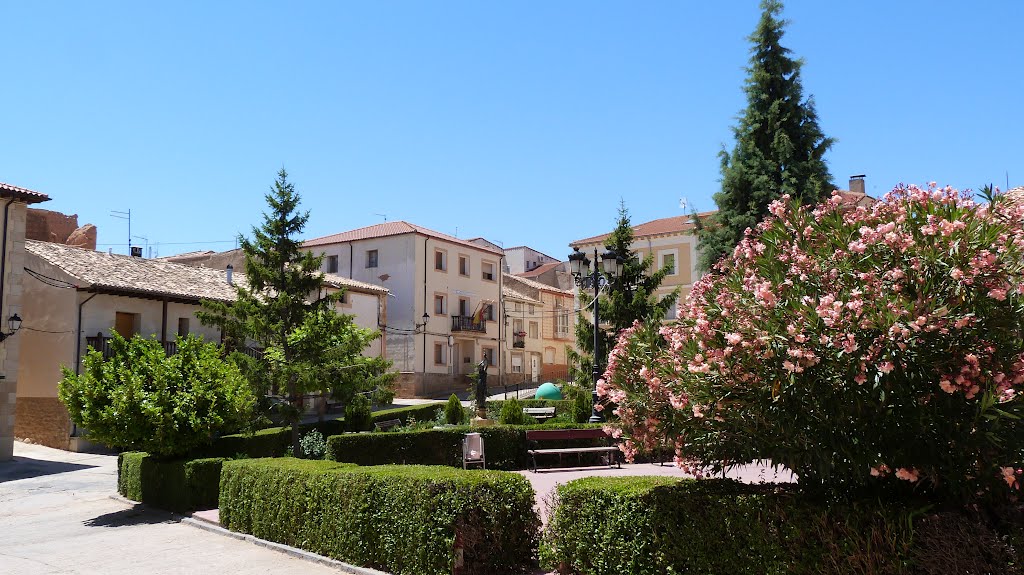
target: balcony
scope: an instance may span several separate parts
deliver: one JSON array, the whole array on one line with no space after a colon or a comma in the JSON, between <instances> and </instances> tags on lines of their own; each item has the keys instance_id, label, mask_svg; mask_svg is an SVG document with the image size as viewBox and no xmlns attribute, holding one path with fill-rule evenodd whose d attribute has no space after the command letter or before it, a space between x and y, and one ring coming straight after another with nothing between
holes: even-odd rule
<instances>
[{"instance_id":1,"label":"balcony","mask_svg":"<svg viewBox=\"0 0 1024 575\"><path fill-rule=\"evenodd\" d=\"M513 334L513 339L512 344L513 348L525 348L525 332L519 332Z\"/></svg>"},{"instance_id":2,"label":"balcony","mask_svg":"<svg viewBox=\"0 0 1024 575\"><path fill-rule=\"evenodd\" d=\"M484 321L478 322L474 321L473 316L452 316L452 321L451 332L461 331L469 331L473 332L486 333L486 324Z\"/></svg>"},{"instance_id":3,"label":"balcony","mask_svg":"<svg viewBox=\"0 0 1024 575\"><path fill-rule=\"evenodd\" d=\"M103 354L104 359L109 359L113 352L111 344L110 346L111 337L96 336L86 338L87 345ZM171 356L177 354L177 341L163 341L162 344L166 355ZM242 354L259 359L262 355L262 349L246 347L239 350Z\"/></svg>"}]
</instances>

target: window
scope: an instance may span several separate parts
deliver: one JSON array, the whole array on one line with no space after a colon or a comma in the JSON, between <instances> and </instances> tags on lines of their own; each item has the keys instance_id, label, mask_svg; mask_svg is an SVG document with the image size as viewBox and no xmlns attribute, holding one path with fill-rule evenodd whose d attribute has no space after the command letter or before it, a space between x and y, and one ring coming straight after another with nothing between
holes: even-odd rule
<instances>
[{"instance_id":1,"label":"window","mask_svg":"<svg viewBox=\"0 0 1024 575\"><path fill-rule=\"evenodd\" d=\"M529 304L528 307L528 313L532 315L535 313L535 305L533 304Z\"/></svg>"},{"instance_id":2,"label":"window","mask_svg":"<svg viewBox=\"0 0 1024 575\"><path fill-rule=\"evenodd\" d=\"M569 338L569 315L566 313L560 313L555 316L555 337L560 338Z\"/></svg>"},{"instance_id":3,"label":"window","mask_svg":"<svg viewBox=\"0 0 1024 575\"><path fill-rule=\"evenodd\" d=\"M129 339L140 331L140 314L121 312L115 312L115 319L114 330L124 338Z\"/></svg>"},{"instance_id":4,"label":"window","mask_svg":"<svg viewBox=\"0 0 1024 575\"><path fill-rule=\"evenodd\" d=\"M553 364L555 361L555 354L556 350L552 347L547 347L544 351L544 362L547 364Z\"/></svg>"},{"instance_id":5,"label":"window","mask_svg":"<svg viewBox=\"0 0 1024 575\"><path fill-rule=\"evenodd\" d=\"M513 303L513 308L515 312L521 312L523 308L522 303L522 302L517 301Z\"/></svg>"},{"instance_id":6,"label":"window","mask_svg":"<svg viewBox=\"0 0 1024 575\"><path fill-rule=\"evenodd\" d=\"M435 294L434 299L434 315L446 315L447 313L446 296L442 294Z\"/></svg>"},{"instance_id":7,"label":"window","mask_svg":"<svg viewBox=\"0 0 1024 575\"><path fill-rule=\"evenodd\" d=\"M495 319L494 308L494 304L485 304L483 307L483 316L484 320L489 321L494 321Z\"/></svg>"},{"instance_id":8,"label":"window","mask_svg":"<svg viewBox=\"0 0 1024 575\"><path fill-rule=\"evenodd\" d=\"M538 323L536 322L529 322L529 337L532 339L537 339L539 330Z\"/></svg>"},{"instance_id":9,"label":"window","mask_svg":"<svg viewBox=\"0 0 1024 575\"><path fill-rule=\"evenodd\" d=\"M459 255L459 274L468 277L470 274L469 259L467 256Z\"/></svg>"},{"instance_id":10,"label":"window","mask_svg":"<svg viewBox=\"0 0 1024 575\"><path fill-rule=\"evenodd\" d=\"M661 268L669 268L668 275L676 275L676 270L675 253L663 253L662 256L662 263Z\"/></svg>"},{"instance_id":11,"label":"window","mask_svg":"<svg viewBox=\"0 0 1024 575\"><path fill-rule=\"evenodd\" d=\"M338 273L338 256L336 255L326 256L326 273Z\"/></svg>"},{"instance_id":12,"label":"window","mask_svg":"<svg viewBox=\"0 0 1024 575\"><path fill-rule=\"evenodd\" d=\"M445 250L440 250L438 249L434 251L434 270L446 272L447 270L447 254Z\"/></svg>"},{"instance_id":13,"label":"window","mask_svg":"<svg viewBox=\"0 0 1024 575\"><path fill-rule=\"evenodd\" d=\"M495 277L494 269L495 267L494 263L490 262L482 262L482 279L490 281L494 281Z\"/></svg>"},{"instance_id":14,"label":"window","mask_svg":"<svg viewBox=\"0 0 1024 575\"><path fill-rule=\"evenodd\" d=\"M368 250L366 253L366 268L374 268L378 267L378 250Z\"/></svg>"},{"instance_id":15,"label":"window","mask_svg":"<svg viewBox=\"0 0 1024 575\"><path fill-rule=\"evenodd\" d=\"M437 365L447 365L447 345L440 343L434 343L434 363Z\"/></svg>"},{"instance_id":16,"label":"window","mask_svg":"<svg viewBox=\"0 0 1024 575\"><path fill-rule=\"evenodd\" d=\"M178 318L178 324L177 335L181 337L186 337L189 333L189 318Z\"/></svg>"},{"instance_id":17,"label":"window","mask_svg":"<svg viewBox=\"0 0 1024 575\"><path fill-rule=\"evenodd\" d=\"M523 358L521 354L511 354L511 368L512 373L523 373Z\"/></svg>"},{"instance_id":18,"label":"window","mask_svg":"<svg viewBox=\"0 0 1024 575\"><path fill-rule=\"evenodd\" d=\"M518 335L524 332L523 321L518 319L513 321L513 329L514 335Z\"/></svg>"},{"instance_id":19,"label":"window","mask_svg":"<svg viewBox=\"0 0 1024 575\"><path fill-rule=\"evenodd\" d=\"M469 299L463 298L459 298L459 315L464 317L470 315Z\"/></svg>"},{"instance_id":20,"label":"window","mask_svg":"<svg viewBox=\"0 0 1024 575\"><path fill-rule=\"evenodd\" d=\"M482 348L482 352L486 358L488 366L493 367L497 365L497 361L496 354L494 348L484 347L486 348Z\"/></svg>"}]
</instances>

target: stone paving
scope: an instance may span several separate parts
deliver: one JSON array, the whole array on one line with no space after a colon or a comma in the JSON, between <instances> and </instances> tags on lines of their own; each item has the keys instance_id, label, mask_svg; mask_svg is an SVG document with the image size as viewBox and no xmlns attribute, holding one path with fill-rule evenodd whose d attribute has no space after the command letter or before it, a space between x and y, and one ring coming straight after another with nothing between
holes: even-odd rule
<instances>
[{"instance_id":1,"label":"stone paving","mask_svg":"<svg viewBox=\"0 0 1024 575\"><path fill-rule=\"evenodd\" d=\"M0 464L0 574L160 575L210 573L221 575L248 574L299 575L338 574L338 570L304 561L282 553L183 524L172 514L131 506L110 498L116 491L116 456L75 453L15 442L15 461Z\"/></svg>"}]
</instances>

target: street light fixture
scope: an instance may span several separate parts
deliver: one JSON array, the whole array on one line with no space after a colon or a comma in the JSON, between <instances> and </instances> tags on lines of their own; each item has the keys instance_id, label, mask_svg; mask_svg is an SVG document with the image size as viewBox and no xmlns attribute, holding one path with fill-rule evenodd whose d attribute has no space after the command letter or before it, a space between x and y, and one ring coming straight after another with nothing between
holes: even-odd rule
<instances>
[{"instance_id":1,"label":"street light fixture","mask_svg":"<svg viewBox=\"0 0 1024 575\"><path fill-rule=\"evenodd\" d=\"M16 313L9 318L8 322L9 332L4 332L0 331L0 342L4 341L8 337L15 334L21 327L22 321L19 315Z\"/></svg>"},{"instance_id":2,"label":"street light fixture","mask_svg":"<svg viewBox=\"0 0 1024 575\"><path fill-rule=\"evenodd\" d=\"M594 339L593 370L592 376L594 384L592 393L593 407L589 423L602 423L605 419L601 412L596 408L598 404L597 383L601 376L600 357L599 307L598 302L601 279L604 278L609 281L621 275L624 262L624 257L611 248L600 256L600 263L597 249L594 250L593 268L591 268L591 260L582 252L575 247L573 253L568 256L571 271L575 284L583 290L591 284L594 290L593 311Z\"/></svg>"}]
</instances>

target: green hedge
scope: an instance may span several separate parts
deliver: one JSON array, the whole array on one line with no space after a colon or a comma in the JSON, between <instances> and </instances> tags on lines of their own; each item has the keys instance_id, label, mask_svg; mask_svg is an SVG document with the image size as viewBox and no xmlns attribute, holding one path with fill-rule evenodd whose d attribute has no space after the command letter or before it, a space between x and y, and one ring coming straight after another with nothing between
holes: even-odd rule
<instances>
[{"instance_id":1,"label":"green hedge","mask_svg":"<svg viewBox=\"0 0 1024 575\"><path fill-rule=\"evenodd\" d=\"M564 429L600 427L600 424L551 424L530 426L510 426L500 425L485 427L460 426L437 429L380 433L336 435L328 438L326 459L363 465L409 464L462 467L462 440L467 432L480 432L484 440L487 469L519 470L529 468L526 431L530 429ZM551 448L600 444L601 440L547 441L543 447Z\"/></svg>"},{"instance_id":2,"label":"green hedge","mask_svg":"<svg viewBox=\"0 0 1024 575\"><path fill-rule=\"evenodd\" d=\"M556 415L570 414L572 406L572 400L519 399L519 401L523 408L537 408L554 407ZM496 400L487 402L488 413L492 412L496 414L500 413L505 400Z\"/></svg>"},{"instance_id":3,"label":"green hedge","mask_svg":"<svg viewBox=\"0 0 1024 575\"><path fill-rule=\"evenodd\" d=\"M825 505L809 500L794 489L775 485L746 485L727 480L694 481L655 477L581 479L558 487L551 517L541 545L542 563L563 573L600 574L728 573L735 574L904 573L911 535L906 507L899 504Z\"/></svg>"},{"instance_id":4,"label":"green hedge","mask_svg":"<svg viewBox=\"0 0 1024 575\"><path fill-rule=\"evenodd\" d=\"M278 457L290 452L291 442L291 428L287 426L267 428L249 434L243 433L222 436L216 439L210 446L196 451L193 455L199 457L215 457L234 458L240 456L253 458L268 457ZM308 424L300 425L300 436L314 429L319 431L326 437L344 432L344 423L341 418Z\"/></svg>"},{"instance_id":5,"label":"green hedge","mask_svg":"<svg viewBox=\"0 0 1024 575\"><path fill-rule=\"evenodd\" d=\"M221 467L225 459L219 458L162 461L144 452L126 452L119 455L118 464L118 493L129 499L157 507L183 513L201 509L217 508Z\"/></svg>"},{"instance_id":6,"label":"green hedge","mask_svg":"<svg viewBox=\"0 0 1024 575\"><path fill-rule=\"evenodd\" d=\"M516 473L415 466L390 466L361 468L332 462L288 459L257 459L226 462L222 474L220 501L220 521L228 529L301 548L356 565L384 570L397 575L437 575L453 573L460 553L464 563L461 573L521 573L535 561L539 523L534 509L533 491L528 481Z\"/></svg>"},{"instance_id":7,"label":"green hedge","mask_svg":"<svg viewBox=\"0 0 1024 575\"><path fill-rule=\"evenodd\" d=\"M398 419L402 421L403 425L408 423L410 417L413 417L419 422L436 420L437 413L444 410L445 402L430 403L376 411L371 414L372 423L383 421Z\"/></svg>"}]
</instances>

